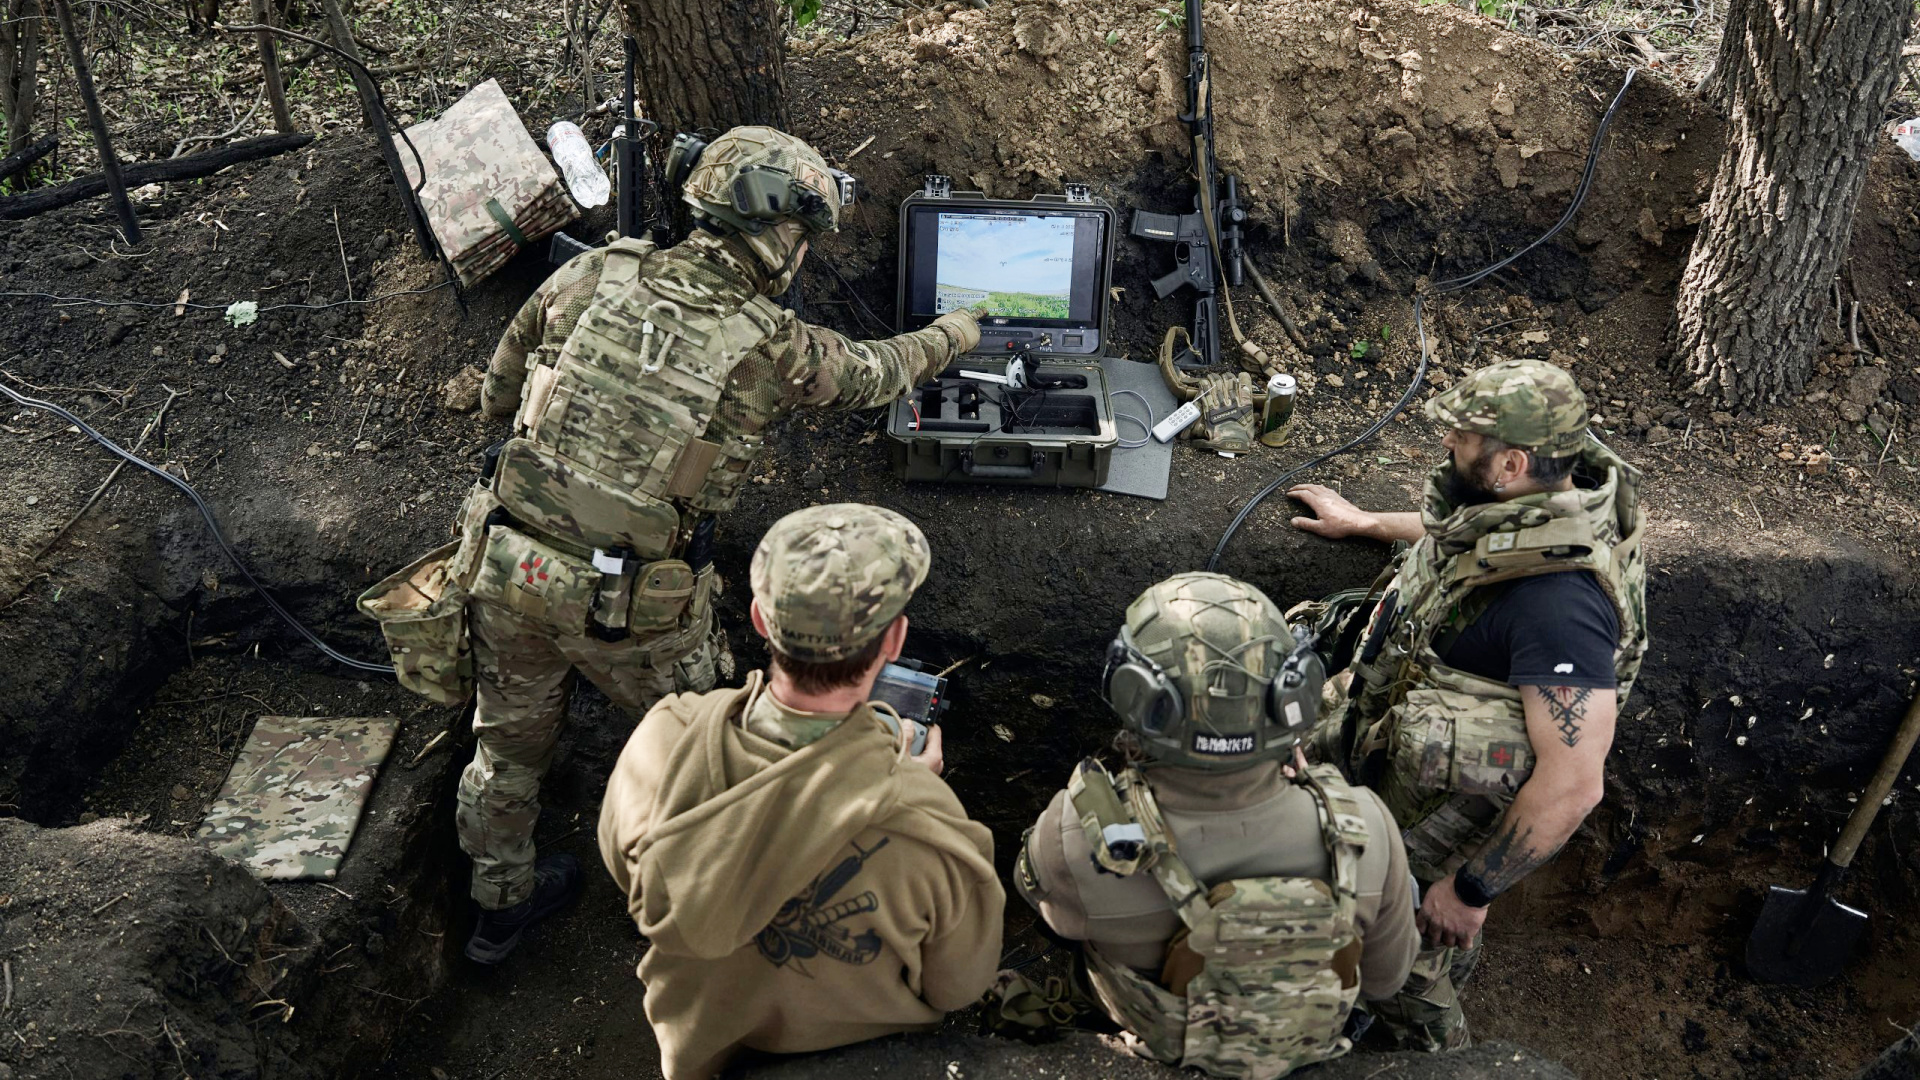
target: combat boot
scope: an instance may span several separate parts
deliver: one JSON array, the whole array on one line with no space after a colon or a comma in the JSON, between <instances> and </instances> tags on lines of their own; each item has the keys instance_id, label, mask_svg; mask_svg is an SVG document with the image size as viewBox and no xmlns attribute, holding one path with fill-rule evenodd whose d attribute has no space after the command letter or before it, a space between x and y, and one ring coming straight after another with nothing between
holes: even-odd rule
<instances>
[{"instance_id":1,"label":"combat boot","mask_svg":"<svg viewBox=\"0 0 1920 1080\"><path fill-rule=\"evenodd\" d=\"M475 962L489 966L499 964L515 949L527 928L557 912L578 896L582 887L580 865L574 856L562 853L540 857L536 863L534 892L525 900L508 908L497 910L482 909L473 932L465 948L465 955Z\"/></svg>"}]
</instances>

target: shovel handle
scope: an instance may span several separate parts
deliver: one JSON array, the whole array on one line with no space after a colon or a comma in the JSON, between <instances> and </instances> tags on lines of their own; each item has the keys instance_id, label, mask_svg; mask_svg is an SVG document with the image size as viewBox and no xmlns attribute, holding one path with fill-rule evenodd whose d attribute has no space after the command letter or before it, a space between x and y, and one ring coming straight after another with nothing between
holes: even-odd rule
<instances>
[{"instance_id":1,"label":"shovel handle","mask_svg":"<svg viewBox=\"0 0 1920 1080\"><path fill-rule=\"evenodd\" d=\"M1831 852L1829 860L1834 866L1845 869L1871 826L1881 805L1887 797L1920 735L1920 697L1916 697L1910 705L1885 757L1865 790Z\"/></svg>"}]
</instances>

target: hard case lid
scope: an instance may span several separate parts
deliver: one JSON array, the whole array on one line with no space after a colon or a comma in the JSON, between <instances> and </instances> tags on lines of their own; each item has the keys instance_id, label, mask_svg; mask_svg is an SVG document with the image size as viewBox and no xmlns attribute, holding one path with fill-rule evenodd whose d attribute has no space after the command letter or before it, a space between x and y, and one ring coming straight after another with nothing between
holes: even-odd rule
<instances>
[{"instance_id":1,"label":"hard case lid","mask_svg":"<svg viewBox=\"0 0 1920 1080\"><path fill-rule=\"evenodd\" d=\"M926 189L903 200L900 212L900 245L896 310L899 331L920 329L946 311L983 302L999 312L982 320L982 338L974 353L1001 356L1024 347L1046 357L1098 357L1104 353L1118 214L1109 202L1092 197L1085 185L1067 185L1067 194L1041 194L1026 200L995 199L978 192L953 191L947 178L930 175Z\"/></svg>"}]
</instances>

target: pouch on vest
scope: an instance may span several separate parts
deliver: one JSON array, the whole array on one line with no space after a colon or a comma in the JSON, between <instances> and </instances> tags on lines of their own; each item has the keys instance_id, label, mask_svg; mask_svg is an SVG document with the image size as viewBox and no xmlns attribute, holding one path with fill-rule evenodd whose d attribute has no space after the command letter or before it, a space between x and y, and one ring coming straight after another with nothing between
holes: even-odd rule
<instances>
[{"instance_id":1,"label":"pouch on vest","mask_svg":"<svg viewBox=\"0 0 1920 1080\"><path fill-rule=\"evenodd\" d=\"M472 695L474 684L473 666L467 640L466 595L452 569L460 542L445 544L365 591L357 600L358 610L379 622L400 685L438 704L455 705L463 703Z\"/></svg>"},{"instance_id":2,"label":"pouch on vest","mask_svg":"<svg viewBox=\"0 0 1920 1080\"><path fill-rule=\"evenodd\" d=\"M642 558L659 559L671 555L680 520L679 512L668 503L617 486L583 470L572 468L527 439L512 439L503 448L494 483L494 492L513 517L530 527L590 549L611 550L624 547Z\"/></svg>"},{"instance_id":3,"label":"pouch on vest","mask_svg":"<svg viewBox=\"0 0 1920 1080\"><path fill-rule=\"evenodd\" d=\"M602 574L589 562L573 557L512 528L496 525L488 528L477 574L470 590L474 598L487 601L542 622L563 634L584 634Z\"/></svg>"},{"instance_id":4,"label":"pouch on vest","mask_svg":"<svg viewBox=\"0 0 1920 1080\"><path fill-rule=\"evenodd\" d=\"M680 627L682 617L690 608L698 586L698 574L685 562L677 558L649 563L636 571L628 617L628 628L634 636L646 636L675 630Z\"/></svg>"},{"instance_id":5,"label":"pouch on vest","mask_svg":"<svg viewBox=\"0 0 1920 1080\"><path fill-rule=\"evenodd\" d=\"M1403 701L1391 711L1388 722L1392 740L1393 782L1404 783L1431 793L1446 791L1475 795L1513 795L1531 774L1535 756L1527 733L1523 703L1516 689L1436 665L1429 668L1429 681L1408 691Z\"/></svg>"}]
</instances>

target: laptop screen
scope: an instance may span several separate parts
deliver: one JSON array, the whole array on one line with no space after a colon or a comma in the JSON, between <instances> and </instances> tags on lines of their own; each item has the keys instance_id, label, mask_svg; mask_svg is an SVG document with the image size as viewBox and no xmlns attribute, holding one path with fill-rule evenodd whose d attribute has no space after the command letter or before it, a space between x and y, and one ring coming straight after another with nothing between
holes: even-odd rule
<instances>
[{"instance_id":1,"label":"laptop screen","mask_svg":"<svg viewBox=\"0 0 1920 1080\"><path fill-rule=\"evenodd\" d=\"M983 304L990 314L982 326L998 331L1050 331L1056 348L1074 331L1075 347L1090 340L1099 327L1107 288L1107 215L1099 211L1041 207L972 207L931 202L910 207L906 218L905 329L915 329L952 310Z\"/></svg>"}]
</instances>

